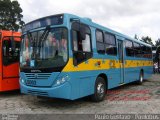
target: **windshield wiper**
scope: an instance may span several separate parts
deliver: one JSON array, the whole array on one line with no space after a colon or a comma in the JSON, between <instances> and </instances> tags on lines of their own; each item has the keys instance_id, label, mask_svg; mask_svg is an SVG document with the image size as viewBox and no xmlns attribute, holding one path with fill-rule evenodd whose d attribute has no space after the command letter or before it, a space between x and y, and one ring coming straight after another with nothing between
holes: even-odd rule
<instances>
[{"instance_id":1,"label":"windshield wiper","mask_svg":"<svg viewBox=\"0 0 160 120\"><path fill-rule=\"evenodd\" d=\"M45 30L42 34L40 38L40 40L41 40L45 39L48 34L50 30L50 26L47 26Z\"/></svg>"},{"instance_id":2,"label":"windshield wiper","mask_svg":"<svg viewBox=\"0 0 160 120\"><path fill-rule=\"evenodd\" d=\"M38 53L40 55L41 48L42 48L44 44L43 43L46 39L50 31L50 26L47 26L45 30L42 34L38 42L38 48L39 46Z\"/></svg>"}]
</instances>

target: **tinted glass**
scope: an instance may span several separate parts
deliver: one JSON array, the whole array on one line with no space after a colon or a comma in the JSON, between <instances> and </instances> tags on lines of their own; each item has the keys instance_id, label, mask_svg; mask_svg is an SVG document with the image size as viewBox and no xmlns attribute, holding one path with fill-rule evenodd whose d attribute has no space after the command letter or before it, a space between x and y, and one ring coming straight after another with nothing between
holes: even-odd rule
<instances>
[{"instance_id":1,"label":"tinted glass","mask_svg":"<svg viewBox=\"0 0 160 120\"><path fill-rule=\"evenodd\" d=\"M96 40L99 42L103 42L103 32L102 32L98 30L96 32Z\"/></svg>"},{"instance_id":2,"label":"tinted glass","mask_svg":"<svg viewBox=\"0 0 160 120\"><path fill-rule=\"evenodd\" d=\"M125 43L127 44L125 44L126 50L126 56L128 56L133 57L134 55L133 43L132 42L127 40Z\"/></svg>"},{"instance_id":3,"label":"tinted glass","mask_svg":"<svg viewBox=\"0 0 160 120\"><path fill-rule=\"evenodd\" d=\"M14 46L12 43L10 38L8 37L6 37L2 40L4 40L3 43L3 63L4 65L8 65L16 62L19 62L19 58L20 48L20 42L18 41L14 41ZM18 39L20 40L20 38L15 38Z\"/></svg>"},{"instance_id":4,"label":"tinted glass","mask_svg":"<svg viewBox=\"0 0 160 120\"><path fill-rule=\"evenodd\" d=\"M109 44L114 45L116 44L116 40L114 36L108 33L105 33L105 40L104 38L105 42L105 43Z\"/></svg>"}]
</instances>

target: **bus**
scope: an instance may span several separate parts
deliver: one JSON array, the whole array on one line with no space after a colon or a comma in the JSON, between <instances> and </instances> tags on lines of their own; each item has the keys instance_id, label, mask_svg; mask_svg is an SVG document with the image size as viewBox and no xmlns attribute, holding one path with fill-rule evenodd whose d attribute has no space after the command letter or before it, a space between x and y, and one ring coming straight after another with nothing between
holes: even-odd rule
<instances>
[{"instance_id":1,"label":"bus","mask_svg":"<svg viewBox=\"0 0 160 120\"><path fill-rule=\"evenodd\" d=\"M0 63L0 91L7 91L19 89L19 57L20 49L21 33L17 32L2 30L0 30Z\"/></svg>"},{"instance_id":2,"label":"bus","mask_svg":"<svg viewBox=\"0 0 160 120\"><path fill-rule=\"evenodd\" d=\"M127 36L95 23L89 18L83 18L75 15L64 13L66 14L61 14L44 17L30 22L23 27L23 32L21 45L20 58L20 85L21 93L47 97L73 100L87 96L90 96L93 101L98 102L104 100L108 89L123 85L132 82L137 81L141 83L146 79L150 77L153 71L152 51L151 46L145 43L131 38Z\"/></svg>"}]
</instances>

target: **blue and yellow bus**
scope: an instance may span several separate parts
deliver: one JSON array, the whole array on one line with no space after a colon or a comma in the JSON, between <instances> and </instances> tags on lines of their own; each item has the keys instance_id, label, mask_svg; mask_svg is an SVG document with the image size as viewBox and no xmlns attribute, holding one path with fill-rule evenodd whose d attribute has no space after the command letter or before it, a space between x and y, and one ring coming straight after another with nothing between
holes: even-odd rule
<instances>
[{"instance_id":1,"label":"blue and yellow bus","mask_svg":"<svg viewBox=\"0 0 160 120\"><path fill-rule=\"evenodd\" d=\"M74 15L68 14L59 14L38 19L31 22L27 24L23 27L23 34L21 46L20 59L20 83L21 93L34 95L38 96L42 96L74 100L82 97L89 96L96 102L104 100L107 90L112 88L136 81L142 83L144 79L146 79L150 77L153 71L152 52L151 46L147 44L137 40L131 38L127 36L92 22L92 20L88 18L82 18Z\"/></svg>"}]
</instances>

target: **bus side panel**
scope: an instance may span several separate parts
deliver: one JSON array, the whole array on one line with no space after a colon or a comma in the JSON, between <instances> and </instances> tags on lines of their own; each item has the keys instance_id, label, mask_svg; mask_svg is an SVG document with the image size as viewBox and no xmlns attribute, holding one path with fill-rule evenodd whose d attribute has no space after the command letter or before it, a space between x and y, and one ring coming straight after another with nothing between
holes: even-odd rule
<instances>
[{"instance_id":1,"label":"bus side panel","mask_svg":"<svg viewBox=\"0 0 160 120\"><path fill-rule=\"evenodd\" d=\"M143 67L144 71L144 79L148 79L152 76L153 72L153 67L151 66L147 66L149 67Z\"/></svg>"},{"instance_id":2,"label":"bus side panel","mask_svg":"<svg viewBox=\"0 0 160 120\"><path fill-rule=\"evenodd\" d=\"M119 69L113 69L111 70L100 70L96 71L98 70L86 71L76 72L70 73L72 77L70 81L71 87L72 85L72 89L71 92L72 90L71 97L72 99L76 99L82 97L94 94L94 88L97 76L101 74L105 74L107 76L108 80L108 86L107 84L108 89L109 89L119 86L120 82L120 74L117 72L116 74L116 71L119 71Z\"/></svg>"},{"instance_id":3,"label":"bus side panel","mask_svg":"<svg viewBox=\"0 0 160 120\"><path fill-rule=\"evenodd\" d=\"M4 91L15 90L19 89L19 78L6 78L8 79L3 79L1 82L2 86L0 91Z\"/></svg>"},{"instance_id":4,"label":"bus side panel","mask_svg":"<svg viewBox=\"0 0 160 120\"><path fill-rule=\"evenodd\" d=\"M125 80L129 82L128 83L132 82L137 80L137 68L125 68Z\"/></svg>"},{"instance_id":5,"label":"bus side panel","mask_svg":"<svg viewBox=\"0 0 160 120\"><path fill-rule=\"evenodd\" d=\"M71 91L74 93L70 94L74 96L72 97L77 97L77 98L86 96L90 95L94 93L94 85L96 78L96 73L95 75L93 71L83 71L81 72L74 72L72 73L73 79L71 81L72 84L75 84L73 85L72 86L73 90ZM80 91L78 93L80 94L78 95L76 91Z\"/></svg>"},{"instance_id":6,"label":"bus side panel","mask_svg":"<svg viewBox=\"0 0 160 120\"><path fill-rule=\"evenodd\" d=\"M119 86L121 82L121 78L119 77L121 77L120 73L120 69L118 68L114 69L111 69L107 71L104 72L106 73L108 80L108 89L109 89Z\"/></svg>"},{"instance_id":7,"label":"bus side panel","mask_svg":"<svg viewBox=\"0 0 160 120\"><path fill-rule=\"evenodd\" d=\"M17 62L15 63L7 66L3 66L3 76L4 80L6 78L16 77L19 77L19 63Z\"/></svg>"}]
</instances>

